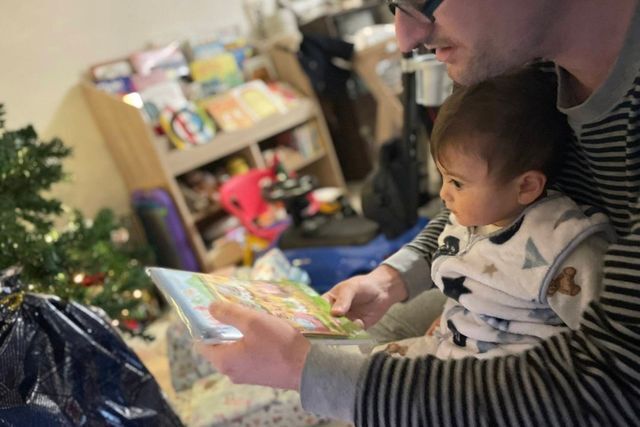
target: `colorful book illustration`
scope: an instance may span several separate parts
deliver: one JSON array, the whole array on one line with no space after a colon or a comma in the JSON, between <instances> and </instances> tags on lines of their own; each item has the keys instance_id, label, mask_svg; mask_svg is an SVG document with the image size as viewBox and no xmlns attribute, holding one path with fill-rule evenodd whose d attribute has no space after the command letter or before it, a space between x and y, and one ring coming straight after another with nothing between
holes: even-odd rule
<instances>
[{"instance_id":1,"label":"colorful book illustration","mask_svg":"<svg viewBox=\"0 0 640 427\"><path fill-rule=\"evenodd\" d=\"M335 317L330 314L330 304L307 285L288 281L274 282L259 280L245 280L219 275L198 273L155 267L148 267L147 271L156 286L162 291L188 328L193 339L209 343L218 343L239 340L242 336L241 332L232 326L220 323L209 314L208 307L213 301L223 301L240 304L285 319L309 338L328 344L354 344L371 343L372 339L359 325L344 317Z\"/></svg>"},{"instance_id":2,"label":"colorful book illustration","mask_svg":"<svg viewBox=\"0 0 640 427\"><path fill-rule=\"evenodd\" d=\"M215 97L204 102L203 105L206 110L213 118L217 124L223 131L228 132L253 126L255 122L252 116L248 113L234 96L230 93L226 93Z\"/></svg>"},{"instance_id":3,"label":"colorful book illustration","mask_svg":"<svg viewBox=\"0 0 640 427\"><path fill-rule=\"evenodd\" d=\"M214 81L218 82L223 91L243 83L244 79L233 54L227 52L223 52L209 58L197 59L190 63L190 69L193 80L198 82L209 81Z\"/></svg>"},{"instance_id":4,"label":"colorful book illustration","mask_svg":"<svg viewBox=\"0 0 640 427\"><path fill-rule=\"evenodd\" d=\"M274 94L262 80L253 80L231 90L230 93L238 100L245 110L257 121L278 113L286 113L287 107L280 97Z\"/></svg>"}]
</instances>

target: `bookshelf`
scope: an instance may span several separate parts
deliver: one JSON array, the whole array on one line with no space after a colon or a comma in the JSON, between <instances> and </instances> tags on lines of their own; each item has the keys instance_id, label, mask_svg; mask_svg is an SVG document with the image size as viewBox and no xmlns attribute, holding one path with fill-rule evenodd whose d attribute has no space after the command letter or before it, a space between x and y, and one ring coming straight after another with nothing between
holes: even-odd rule
<instances>
[{"instance_id":1,"label":"bookshelf","mask_svg":"<svg viewBox=\"0 0 640 427\"><path fill-rule=\"evenodd\" d=\"M293 168L299 173L316 175L321 186L332 186L344 188L345 184L326 123L317 102L311 97L302 98L284 113L275 114L258 122L252 127L231 132L219 131L211 142L182 150L172 149L166 138L156 136L144 119L140 110L123 102L120 98L97 88L90 82L82 82L81 86L94 117L129 191L163 188L170 194L180 215L191 246L203 271L210 271L238 261L241 254L221 244L211 246L204 237L200 225L209 218L219 218L226 215L219 206L215 205L196 213L191 212L178 183L178 178L188 172L238 154L245 158L251 167L265 167L266 163L260 143L281 133L303 125L313 126L318 136L319 150L312 155L300 160ZM295 79L303 79L300 74ZM290 83L296 88L295 81Z\"/></svg>"}]
</instances>

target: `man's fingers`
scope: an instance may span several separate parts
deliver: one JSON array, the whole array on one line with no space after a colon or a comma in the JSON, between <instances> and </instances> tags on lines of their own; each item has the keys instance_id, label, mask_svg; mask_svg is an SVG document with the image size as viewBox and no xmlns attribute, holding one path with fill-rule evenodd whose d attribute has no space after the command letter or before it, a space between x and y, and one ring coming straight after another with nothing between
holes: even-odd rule
<instances>
[{"instance_id":1,"label":"man's fingers","mask_svg":"<svg viewBox=\"0 0 640 427\"><path fill-rule=\"evenodd\" d=\"M197 343L195 344L196 350L199 353L213 365L217 371L230 377L233 382L240 382L236 372L236 363L239 357L243 356L242 341L237 342L233 342L211 345L212 344Z\"/></svg>"},{"instance_id":2,"label":"man's fingers","mask_svg":"<svg viewBox=\"0 0 640 427\"><path fill-rule=\"evenodd\" d=\"M329 302L332 306L335 301L335 297L331 294L331 291L328 291L322 295L322 298Z\"/></svg>"},{"instance_id":3,"label":"man's fingers","mask_svg":"<svg viewBox=\"0 0 640 427\"><path fill-rule=\"evenodd\" d=\"M235 327L244 334L250 330L250 325L252 324L253 320L259 313L251 309L238 304L234 304L225 302L214 302L209 306L209 310L212 316L217 320L221 322Z\"/></svg>"},{"instance_id":4,"label":"man's fingers","mask_svg":"<svg viewBox=\"0 0 640 427\"><path fill-rule=\"evenodd\" d=\"M333 299L333 303L331 309L331 314L338 316L345 315L349 311L354 295L354 286L338 286L330 291L331 297Z\"/></svg>"}]
</instances>

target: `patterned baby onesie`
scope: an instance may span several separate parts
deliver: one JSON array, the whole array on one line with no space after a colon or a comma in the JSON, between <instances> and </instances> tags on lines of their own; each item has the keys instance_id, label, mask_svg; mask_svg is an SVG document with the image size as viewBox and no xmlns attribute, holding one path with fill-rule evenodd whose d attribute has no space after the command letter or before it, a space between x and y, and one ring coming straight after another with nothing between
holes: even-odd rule
<instances>
[{"instance_id":1,"label":"patterned baby onesie","mask_svg":"<svg viewBox=\"0 0 640 427\"><path fill-rule=\"evenodd\" d=\"M460 226L452 214L438 241L439 246L432 263L432 280L448 297L435 336L405 340L387 347L387 352L403 354L411 357L428 353L443 359L469 356L492 357L500 354L521 352L548 337L569 328L576 328L583 308L600 292L603 254L614 235L604 214L593 208L584 212L570 199L560 193L550 191L548 196L529 206L511 225L486 234L480 233L476 228Z\"/></svg>"}]
</instances>

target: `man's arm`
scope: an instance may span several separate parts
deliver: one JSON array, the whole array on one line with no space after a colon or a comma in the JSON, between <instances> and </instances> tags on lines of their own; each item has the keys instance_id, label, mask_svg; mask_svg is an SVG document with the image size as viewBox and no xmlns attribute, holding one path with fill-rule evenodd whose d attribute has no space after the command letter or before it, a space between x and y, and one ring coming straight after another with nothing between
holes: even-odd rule
<instances>
[{"instance_id":1,"label":"man's arm","mask_svg":"<svg viewBox=\"0 0 640 427\"><path fill-rule=\"evenodd\" d=\"M313 348L308 356L301 386L302 406L309 411L355 421L356 426L377 426L521 425L640 425L640 379L638 357L631 363L625 355L610 352L609 347L616 344L597 336L611 338L614 334L628 346L624 353L632 350L636 356L640 350L640 336L632 334L621 335L599 305L594 302L585 313L584 322L594 325L611 325L586 331L573 331L552 337L541 345L522 354L490 359L439 360L431 356L416 359L396 358L380 353L367 360L350 355L349 364L354 368L361 366L356 387L348 385L355 375L325 370L326 366L345 365L344 355L326 348ZM322 381L311 388L307 378L321 373Z\"/></svg>"},{"instance_id":2,"label":"man's arm","mask_svg":"<svg viewBox=\"0 0 640 427\"><path fill-rule=\"evenodd\" d=\"M448 218L448 212L443 211L432 220L428 224L412 242L390 257L382 264L368 274L355 276L337 284L324 295L332 305L332 315L344 315L353 320L360 319L367 328L377 323L393 304L410 299L433 286L430 274L430 264L432 255L437 247L437 240Z\"/></svg>"},{"instance_id":3,"label":"man's arm","mask_svg":"<svg viewBox=\"0 0 640 427\"><path fill-rule=\"evenodd\" d=\"M635 232L610 245L604 258L604 288L598 301L591 302L582 314L578 330L562 333L521 354L485 360L470 358L446 361L425 357L412 360L389 357L382 353L370 358L352 356L345 362L343 353L326 348L311 347L306 360L301 385L302 406L313 412L355 420L356 426L491 425L640 425L640 279L640 262L632 256L640 245L640 224ZM345 375L333 368L349 364L354 369L360 366L358 374ZM350 384L356 376L358 382Z\"/></svg>"}]
</instances>

